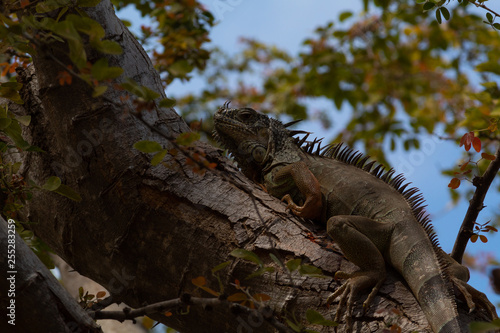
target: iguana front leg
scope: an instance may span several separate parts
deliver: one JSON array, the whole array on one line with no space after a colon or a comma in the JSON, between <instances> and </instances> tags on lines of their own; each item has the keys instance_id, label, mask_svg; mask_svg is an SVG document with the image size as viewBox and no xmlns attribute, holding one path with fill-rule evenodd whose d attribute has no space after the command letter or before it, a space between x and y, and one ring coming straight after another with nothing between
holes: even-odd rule
<instances>
[{"instance_id":1,"label":"iguana front leg","mask_svg":"<svg viewBox=\"0 0 500 333\"><path fill-rule=\"evenodd\" d=\"M329 304L338 297L340 296L339 303L334 320L338 322L345 307L345 319L348 333L352 330L352 311L354 307L354 301L365 291L371 288L371 292L363 304L363 311L365 311L379 290L386 278L385 262L380 250L375 243L377 239L383 245L385 240L386 236L390 234L389 225L361 216L346 216L342 215L332 217L328 220L327 231L334 241L338 244L346 258L361 269L353 273L348 273L341 271L337 271L335 275L335 279L348 279L341 287L328 297L327 304Z\"/></svg>"},{"instance_id":2,"label":"iguana front leg","mask_svg":"<svg viewBox=\"0 0 500 333\"><path fill-rule=\"evenodd\" d=\"M321 218L322 206L322 195L319 182L304 162L300 161L285 166L278 171L275 175L274 178L276 182L280 182L290 177L292 178L300 192L305 198L304 204L300 206L297 205L289 194L284 195L281 201L286 201L288 204L287 208L291 210L295 215L306 218L313 219Z\"/></svg>"}]
</instances>

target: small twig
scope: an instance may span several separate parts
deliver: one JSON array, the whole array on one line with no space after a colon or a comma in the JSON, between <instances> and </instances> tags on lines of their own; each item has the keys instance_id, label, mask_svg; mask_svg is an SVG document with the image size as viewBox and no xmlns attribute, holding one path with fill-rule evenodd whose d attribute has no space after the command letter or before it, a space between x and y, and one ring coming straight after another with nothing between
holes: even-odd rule
<instances>
[{"instance_id":1,"label":"small twig","mask_svg":"<svg viewBox=\"0 0 500 333\"><path fill-rule=\"evenodd\" d=\"M500 168L500 146L496 153L496 158L489 165L484 173L482 177L477 177L473 180L473 184L476 186L476 190L470 202L470 204L463 221L452 252L450 256L459 263L461 263L468 242L473 233L473 227L479 213L484 207L484 199L493 180L497 174Z\"/></svg>"},{"instance_id":2,"label":"small twig","mask_svg":"<svg viewBox=\"0 0 500 333\"><path fill-rule=\"evenodd\" d=\"M481 3L479 3L474 0L466 0L470 3L476 6L484 9L495 15L496 17L500 17L500 14L499 14L488 7Z\"/></svg>"},{"instance_id":3,"label":"small twig","mask_svg":"<svg viewBox=\"0 0 500 333\"><path fill-rule=\"evenodd\" d=\"M207 298L191 297L188 295L184 295L180 298L179 298L152 304L139 308L135 309L126 308L121 311L96 311L90 314L97 320L110 319L122 322L126 320L133 320L138 317L151 314L158 314L172 309L190 305L201 306L208 310L210 308L220 306L228 307L232 312L239 313L243 313L254 316L256 318L261 317L274 327L280 332L287 333L292 333L293 331L275 318L274 311L267 307L258 307L257 309L253 309L241 305L217 298Z\"/></svg>"}]
</instances>

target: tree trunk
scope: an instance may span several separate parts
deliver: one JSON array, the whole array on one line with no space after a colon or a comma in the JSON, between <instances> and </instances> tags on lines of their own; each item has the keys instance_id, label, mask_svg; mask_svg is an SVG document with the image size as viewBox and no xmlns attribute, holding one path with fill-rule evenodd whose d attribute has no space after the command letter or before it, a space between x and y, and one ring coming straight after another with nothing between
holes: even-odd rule
<instances>
[{"instance_id":1,"label":"tree trunk","mask_svg":"<svg viewBox=\"0 0 500 333\"><path fill-rule=\"evenodd\" d=\"M24 156L23 175L41 185L51 175L58 175L63 182L79 192L83 200L75 202L53 193L36 192L27 209L28 227L77 271L104 286L116 300L134 307L179 297L184 293L205 297L214 297L192 285L191 280L199 276L206 277L212 289L219 290L217 281L210 269L230 259L229 253L238 248L253 250L267 264L275 267L276 271L248 280L244 278L257 267L238 259L219 273L227 295L238 291L229 285L237 279L253 293L265 293L271 297L269 304L281 320L297 318L304 324L306 309L314 309L330 319L335 309L325 307L326 297L341 284L328 279L299 276L296 271L291 276L270 259L271 252L283 261L298 258L320 268L331 277L337 269L356 270L333 246L328 249L312 240L310 236L326 240L324 228L299 219L287 213L284 205L247 179L215 148L200 142L192 149L202 150L209 161L217 163L216 172L197 173L188 165L184 154L167 155L162 164L152 167L149 156L134 149L132 145L139 140L155 140L168 149L173 148L171 143L129 112L134 108L130 101L119 101L124 92L109 88L102 98L91 98L91 88L76 79L71 85L59 86L57 75L62 68L43 52L50 52L63 60L62 47L57 45L35 54L33 67L20 74L25 104L21 106L12 105L8 108L19 114L32 115L32 124L24 131L30 143L43 149L47 153L31 153ZM361 315L357 307L354 327L357 332L374 332L395 322L405 331L429 332L428 324L415 299L397 274L392 273L367 314ZM121 66L125 71L118 81L131 78L165 96L160 80L145 52L130 33L116 17L108 0L86 12L106 29L106 38L119 42L124 50L122 55L109 57L110 66ZM275 329L260 317L233 314L228 307L220 306L210 310L192 305L186 313L175 312L170 316L155 314L149 316L183 332L271 332ZM173 109L155 108L144 113L144 119L171 138L190 130ZM308 325L313 329L323 332L333 332L334 328ZM473 316L462 315L465 323ZM402 315L394 314L390 309L398 309Z\"/></svg>"}]
</instances>

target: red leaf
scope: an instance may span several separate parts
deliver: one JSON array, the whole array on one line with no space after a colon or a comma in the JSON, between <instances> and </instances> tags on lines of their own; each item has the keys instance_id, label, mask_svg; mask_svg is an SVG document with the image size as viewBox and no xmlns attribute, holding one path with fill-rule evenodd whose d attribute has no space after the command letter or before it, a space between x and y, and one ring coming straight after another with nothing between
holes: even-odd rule
<instances>
[{"instance_id":1,"label":"red leaf","mask_svg":"<svg viewBox=\"0 0 500 333\"><path fill-rule=\"evenodd\" d=\"M486 236L482 235L479 236L479 237L481 241L481 242L486 243L487 243L488 240Z\"/></svg>"},{"instance_id":2,"label":"red leaf","mask_svg":"<svg viewBox=\"0 0 500 333\"><path fill-rule=\"evenodd\" d=\"M475 243L477 241L478 237L478 236L477 234L473 234L470 239L472 243Z\"/></svg>"},{"instance_id":3,"label":"red leaf","mask_svg":"<svg viewBox=\"0 0 500 333\"><path fill-rule=\"evenodd\" d=\"M477 137L473 137L472 140L472 144L474 148L477 151L475 152L480 152L481 150L481 140Z\"/></svg>"},{"instance_id":4,"label":"red leaf","mask_svg":"<svg viewBox=\"0 0 500 333\"><path fill-rule=\"evenodd\" d=\"M471 147L472 139L474 138L474 134L473 132L469 132L465 134L464 134L461 139L459 147L464 146L466 151L469 151Z\"/></svg>"},{"instance_id":5,"label":"red leaf","mask_svg":"<svg viewBox=\"0 0 500 333\"><path fill-rule=\"evenodd\" d=\"M495 160L496 157L493 155L486 153L482 153L481 156L484 159L491 160L491 161Z\"/></svg>"},{"instance_id":6,"label":"red leaf","mask_svg":"<svg viewBox=\"0 0 500 333\"><path fill-rule=\"evenodd\" d=\"M450 182L448 186L449 187L453 189L457 189L460 185L460 179L456 178L453 178Z\"/></svg>"}]
</instances>

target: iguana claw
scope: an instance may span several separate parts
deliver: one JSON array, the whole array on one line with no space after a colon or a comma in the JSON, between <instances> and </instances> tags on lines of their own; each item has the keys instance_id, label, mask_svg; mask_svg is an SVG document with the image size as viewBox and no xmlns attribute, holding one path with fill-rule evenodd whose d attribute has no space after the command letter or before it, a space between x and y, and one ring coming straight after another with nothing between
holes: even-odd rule
<instances>
[{"instance_id":1,"label":"iguana claw","mask_svg":"<svg viewBox=\"0 0 500 333\"><path fill-rule=\"evenodd\" d=\"M363 292L371 287L372 289L366 300L363 302L363 313L369 306L385 280L385 273L382 274L380 271L368 271L370 272L359 271L352 273L347 273L342 271L338 271L333 278L337 279L348 279L345 283L327 298L327 306L338 297L340 296L338 306L335 315L334 321L340 322L343 308L345 311L346 332L352 332L352 314L355 301Z\"/></svg>"}]
</instances>

